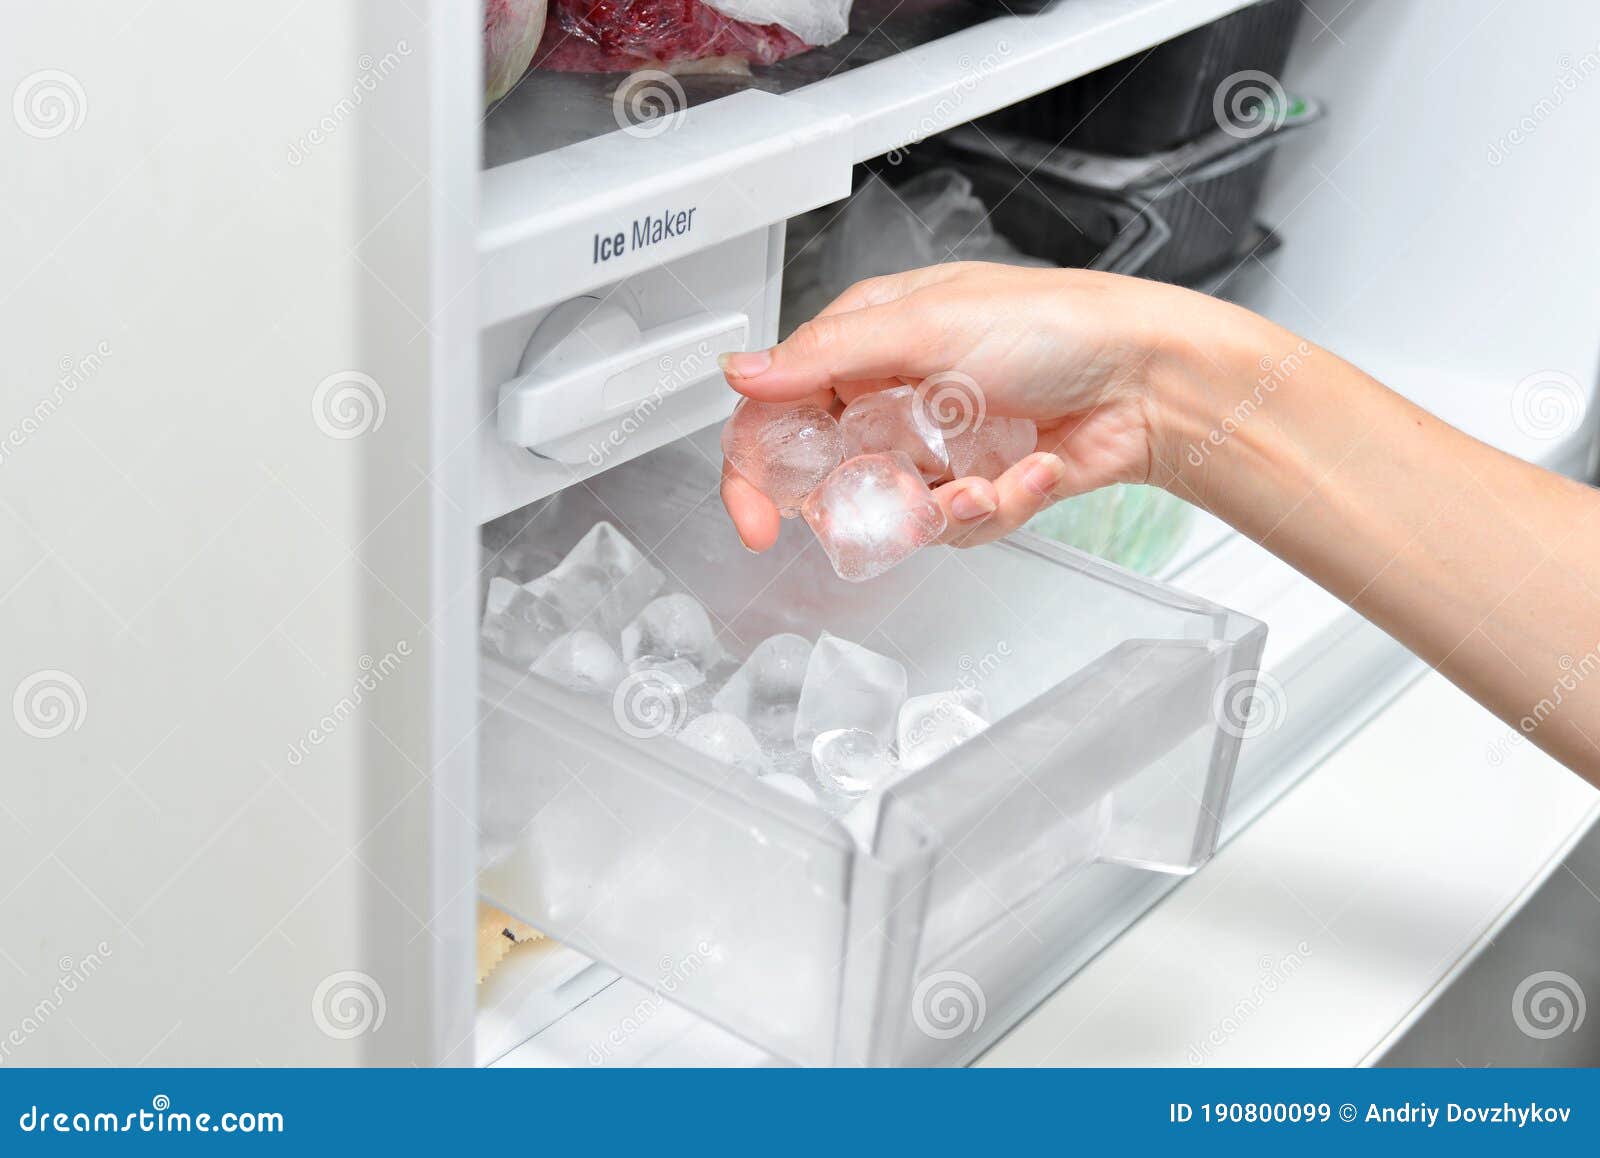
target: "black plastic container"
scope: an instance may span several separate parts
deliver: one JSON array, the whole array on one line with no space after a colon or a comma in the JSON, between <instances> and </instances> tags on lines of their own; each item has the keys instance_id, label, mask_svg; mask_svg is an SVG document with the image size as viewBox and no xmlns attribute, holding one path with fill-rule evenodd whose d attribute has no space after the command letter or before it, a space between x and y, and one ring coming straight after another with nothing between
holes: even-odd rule
<instances>
[{"instance_id":1,"label":"black plastic container","mask_svg":"<svg viewBox=\"0 0 1600 1158\"><path fill-rule=\"evenodd\" d=\"M1170 242L1170 230L1161 218L1133 204L1076 190L1047 176L1025 179L1005 162L989 159L977 163L970 158L963 160L959 169L973 182L973 191L988 207L995 230L1028 255L1065 267L1133 273L1143 270Z\"/></svg>"},{"instance_id":2,"label":"black plastic container","mask_svg":"<svg viewBox=\"0 0 1600 1158\"><path fill-rule=\"evenodd\" d=\"M1302 11L1301 0L1265 0L1174 39L994 114L987 123L1054 143L1063 142L1075 148L1125 157L1168 150L1219 126L1218 108L1226 115L1238 115L1240 99L1247 105L1258 94L1281 93L1280 82Z\"/></svg>"},{"instance_id":3,"label":"black plastic container","mask_svg":"<svg viewBox=\"0 0 1600 1158\"><path fill-rule=\"evenodd\" d=\"M1014 135L956 130L939 141L945 163L957 166L972 179L975 192L991 207L995 228L1025 252L1067 266L1104 269L1187 284L1244 259L1260 238L1254 215L1280 135L1227 144L1227 148L1187 167L1150 164L1153 174L1122 188L1094 189L1095 180L1110 181L1127 164L1057 149Z\"/></svg>"}]
</instances>

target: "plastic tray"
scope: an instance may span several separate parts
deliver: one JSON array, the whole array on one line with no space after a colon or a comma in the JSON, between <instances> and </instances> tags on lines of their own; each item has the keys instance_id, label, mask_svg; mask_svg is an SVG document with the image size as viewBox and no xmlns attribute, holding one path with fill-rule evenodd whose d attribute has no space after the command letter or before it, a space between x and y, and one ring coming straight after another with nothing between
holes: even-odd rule
<instances>
[{"instance_id":1,"label":"plastic tray","mask_svg":"<svg viewBox=\"0 0 1600 1158\"><path fill-rule=\"evenodd\" d=\"M1096 152L1128 156L1167 150L1217 127L1215 107L1218 92L1239 73L1258 72L1280 81L1301 16L1302 0L1265 0L1162 44L1147 52L1103 68L996 114L994 122L1001 127Z\"/></svg>"},{"instance_id":2,"label":"plastic tray","mask_svg":"<svg viewBox=\"0 0 1600 1158\"><path fill-rule=\"evenodd\" d=\"M823 812L666 739L634 740L617 729L609 700L570 693L488 659L483 674L481 830L493 860L480 874L484 898L784 1059L803 1064L945 1064L965 1061L990 1043L1098 948L1117 897L1137 895L1146 873L1190 873L1212 854L1238 751L1240 729L1221 726L1252 686L1266 629L1258 622L1030 536L967 552L928 549L883 578L860 586L837 581L803 526L789 523L777 550L757 558L740 549L716 498L717 474L694 442L651 453L514 517L556 555L602 517L619 526L711 611L732 651L779 631L831 631L903 660L915 695L976 679L997 720L983 735L895 785L885 796L870 850Z\"/></svg>"}]
</instances>

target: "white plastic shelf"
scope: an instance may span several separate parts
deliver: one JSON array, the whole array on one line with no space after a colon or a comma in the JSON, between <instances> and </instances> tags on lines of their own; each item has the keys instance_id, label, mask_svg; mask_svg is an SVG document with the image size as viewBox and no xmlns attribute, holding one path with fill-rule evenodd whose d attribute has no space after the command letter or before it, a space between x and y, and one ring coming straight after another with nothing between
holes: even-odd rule
<instances>
[{"instance_id":1,"label":"white plastic shelf","mask_svg":"<svg viewBox=\"0 0 1600 1158\"><path fill-rule=\"evenodd\" d=\"M895 20L914 16L888 15L860 39L904 49L886 53L861 45L817 76L819 56L798 56L788 72L804 83L786 91L761 69L749 89L722 96L714 85L711 100L676 111L666 121L584 136L618 123L607 93L624 79L533 77L488 119L480 221L480 316L485 327L524 314L723 240L764 227L847 195L852 164L913 143L1144 50L1244 6L1249 0L1066 0L1042 14L930 25L955 30L910 47L894 38ZM694 227L662 237L647 218L694 209ZM596 239L625 235L621 255ZM685 91L705 92L705 79L686 78Z\"/></svg>"}]
</instances>

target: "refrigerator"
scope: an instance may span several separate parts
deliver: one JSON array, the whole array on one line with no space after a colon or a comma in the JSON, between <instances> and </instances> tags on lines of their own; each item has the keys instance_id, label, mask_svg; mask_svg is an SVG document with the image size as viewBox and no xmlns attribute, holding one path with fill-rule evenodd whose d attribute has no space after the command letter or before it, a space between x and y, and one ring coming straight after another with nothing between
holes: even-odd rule
<instances>
[{"instance_id":1,"label":"refrigerator","mask_svg":"<svg viewBox=\"0 0 1600 1158\"><path fill-rule=\"evenodd\" d=\"M1059 0L1036 14L971 3L859 9L853 35L753 78L534 74L485 111L481 6L447 0L252 9L196 3L29 10L0 49L14 114L5 134L0 321L9 358L0 496L6 721L0 815L0 1057L15 1064L958 1065L974 1062L1173 891L1202 885L1208 860L1419 676L1416 657L1264 550L1203 515L1151 576L1030 536L967 554L933 550L822 613L831 580L793 539L759 561L740 549L716 508L716 430L735 404L715 356L776 341L796 217L840 205L868 166L1247 7L1241 0ZM1484 441L1573 477L1593 477L1600 223L1592 127L1600 113L1600 22L1578 3L1311 0L1280 83L1319 102L1322 120L1281 144L1257 213L1281 244L1239 296ZM900 654L925 692L976 670L1006 714L986 750L959 750L890 792L864 837L747 778L733 783L680 744L618 733L611 702L551 688L479 647L486 586L521 565L553 564L599 521L615 524L740 640L824 628ZM477 982L478 905L492 904L549 935ZM1267 721L1229 727L1217 704L1252 692ZM1028 730L1038 704L1076 723L1069 739ZM972 583L993 593L992 609L952 612Z\"/></svg>"}]
</instances>

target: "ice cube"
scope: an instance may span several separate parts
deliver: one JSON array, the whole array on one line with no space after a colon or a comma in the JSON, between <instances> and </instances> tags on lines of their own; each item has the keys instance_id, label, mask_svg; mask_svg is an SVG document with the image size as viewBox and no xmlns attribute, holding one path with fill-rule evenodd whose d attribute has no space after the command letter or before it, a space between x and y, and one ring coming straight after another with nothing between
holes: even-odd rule
<instances>
[{"instance_id":1,"label":"ice cube","mask_svg":"<svg viewBox=\"0 0 1600 1158\"><path fill-rule=\"evenodd\" d=\"M812 404L778 405L744 399L723 426L721 441L724 456L746 480L769 497L784 517L796 516L807 496L845 459L844 439L836 420L825 410Z\"/></svg>"},{"instance_id":2,"label":"ice cube","mask_svg":"<svg viewBox=\"0 0 1600 1158\"><path fill-rule=\"evenodd\" d=\"M612 636L650 600L664 578L613 525L597 522L553 569L523 585L501 575L489 581L481 633L485 647L522 666L540 657L558 637L580 628Z\"/></svg>"},{"instance_id":3,"label":"ice cube","mask_svg":"<svg viewBox=\"0 0 1600 1158\"><path fill-rule=\"evenodd\" d=\"M846 407L838 420L850 456L901 451L908 455L924 481L932 483L949 472L949 460L942 431L914 387L902 386L860 396Z\"/></svg>"},{"instance_id":4,"label":"ice cube","mask_svg":"<svg viewBox=\"0 0 1600 1158\"><path fill-rule=\"evenodd\" d=\"M641 655L627 664L627 670L631 673L654 671L688 692L706 683L706 674L689 659L667 658L655 655Z\"/></svg>"},{"instance_id":5,"label":"ice cube","mask_svg":"<svg viewBox=\"0 0 1600 1158\"><path fill-rule=\"evenodd\" d=\"M814 770L821 783L830 784L848 797L859 797L874 788L884 786L896 777L899 770L889 748L873 733L855 728L828 730L817 736L811 747L811 756Z\"/></svg>"},{"instance_id":6,"label":"ice cube","mask_svg":"<svg viewBox=\"0 0 1600 1158\"><path fill-rule=\"evenodd\" d=\"M486 649L522 667L528 665L544 653L553 642L573 626L567 614L557 605L532 593L524 586L504 577L495 577L489 583L481 629L481 638Z\"/></svg>"},{"instance_id":7,"label":"ice cube","mask_svg":"<svg viewBox=\"0 0 1600 1158\"><path fill-rule=\"evenodd\" d=\"M718 762L757 774L766 773L770 765L758 742L748 727L737 717L723 712L710 712L691 720L676 736L680 742Z\"/></svg>"},{"instance_id":8,"label":"ice cube","mask_svg":"<svg viewBox=\"0 0 1600 1158\"><path fill-rule=\"evenodd\" d=\"M651 601L621 632L623 657L631 665L643 656L657 657L662 661L680 659L690 662L703 673L717 658L719 650L715 642L712 624L704 607L690 595L673 592Z\"/></svg>"},{"instance_id":9,"label":"ice cube","mask_svg":"<svg viewBox=\"0 0 1600 1158\"><path fill-rule=\"evenodd\" d=\"M988 725L984 719L962 704L956 693L946 692L910 698L900 708L897 727L898 754L902 765L908 772L928 765L985 730Z\"/></svg>"},{"instance_id":10,"label":"ice cube","mask_svg":"<svg viewBox=\"0 0 1600 1158\"><path fill-rule=\"evenodd\" d=\"M794 731L794 746L808 753L819 734L836 729L859 729L874 734L884 745L893 741L898 710L906 695L907 674L900 662L823 631L810 656L797 708Z\"/></svg>"},{"instance_id":11,"label":"ice cube","mask_svg":"<svg viewBox=\"0 0 1600 1158\"><path fill-rule=\"evenodd\" d=\"M530 666L533 673L558 684L581 692L594 693L608 693L614 690L625 674L621 661L608 641L596 632L580 629L561 636Z\"/></svg>"},{"instance_id":12,"label":"ice cube","mask_svg":"<svg viewBox=\"0 0 1600 1158\"><path fill-rule=\"evenodd\" d=\"M760 782L802 801L814 805L818 803L818 798L812 787L799 777L785 772L776 772L760 776Z\"/></svg>"},{"instance_id":13,"label":"ice cube","mask_svg":"<svg viewBox=\"0 0 1600 1158\"><path fill-rule=\"evenodd\" d=\"M812 649L811 641L801 636L787 633L769 637L757 645L746 660L717 693L713 700L715 710L739 716L762 738L788 741L793 735L794 718Z\"/></svg>"},{"instance_id":14,"label":"ice cube","mask_svg":"<svg viewBox=\"0 0 1600 1158\"><path fill-rule=\"evenodd\" d=\"M804 503L804 516L828 555L836 573L847 581L860 582L881 575L922 547L936 540L946 527L945 514L908 456L901 452L856 456L839 465Z\"/></svg>"},{"instance_id":15,"label":"ice cube","mask_svg":"<svg viewBox=\"0 0 1600 1158\"><path fill-rule=\"evenodd\" d=\"M552 571L525 585L530 592L559 606L574 628L579 626L613 636L649 602L664 582L663 574L609 521L596 523Z\"/></svg>"},{"instance_id":16,"label":"ice cube","mask_svg":"<svg viewBox=\"0 0 1600 1158\"><path fill-rule=\"evenodd\" d=\"M944 434L951 474L955 478L974 476L994 480L1007 469L1035 450L1037 445L1037 426L1030 420L982 415L968 421L964 419L955 427L947 427Z\"/></svg>"}]
</instances>

